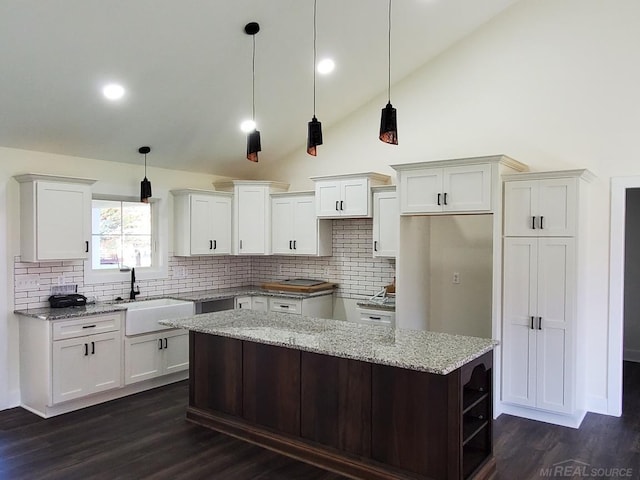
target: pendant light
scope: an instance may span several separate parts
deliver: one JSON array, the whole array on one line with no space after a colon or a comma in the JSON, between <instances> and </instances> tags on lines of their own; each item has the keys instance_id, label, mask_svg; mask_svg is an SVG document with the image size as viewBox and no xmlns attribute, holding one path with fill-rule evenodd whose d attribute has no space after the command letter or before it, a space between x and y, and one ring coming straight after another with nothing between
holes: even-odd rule
<instances>
[{"instance_id":1,"label":"pendant light","mask_svg":"<svg viewBox=\"0 0 640 480\"><path fill-rule=\"evenodd\" d=\"M380 128L379 139L384 142L395 145L398 145L397 123L396 110L392 105L390 101L391 69L391 0L388 1L388 10L388 103L382 110Z\"/></svg>"},{"instance_id":2,"label":"pendant light","mask_svg":"<svg viewBox=\"0 0 640 480\"><path fill-rule=\"evenodd\" d=\"M258 162L258 154L261 150L260 132L256 129L255 122L255 36L260 30L259 24L255 22L251 22L245 25L245 33L252 36L253 42L252 65L252 118L254 125L253 130L247 134L247 159L254 162Z\"/></svg>"},{"instance_id":3,"label":"pendant light","mask_svg":"<svg viewBox=\"0 0 640 480\"><path fill-rule=\"evenodd\" d=\"M140 154L144 154L145 175L143 180L141 182L141 187L140 200L144 203L148 203L150 198L152 194L151 182L147 178L146 172L147 166L147 155L151 150L149 146L143 146L138 149Z\"/></svg>"},{"instance_id":4,"label":"pendant light","mask_svg":"<svg viewBox=\"0 0 640 480\"><path fill-rule=\"evenodd\" d=\"M313 110L313 115L312 119L308 124L307 153L313 156L317 156L317 146L323 144L321 122L318 121L315 114L316 108L316 61L317 51L316 47L317 29L317 24L316 20L317 12L317 0L314 0L313 31Z\"/></svg>"}]
</instances>

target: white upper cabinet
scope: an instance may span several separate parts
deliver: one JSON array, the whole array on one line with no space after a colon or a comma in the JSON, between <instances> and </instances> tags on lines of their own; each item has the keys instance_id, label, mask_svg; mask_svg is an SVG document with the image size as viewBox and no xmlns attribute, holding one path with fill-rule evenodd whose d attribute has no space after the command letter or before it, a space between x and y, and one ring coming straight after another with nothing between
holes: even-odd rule
<instances>
[{"instance_id":1,"label":"white upper cabinet","mask_svg":"<svg viewBox=\"0 0 640 480\"><path fill-rule=\"evenodd\" d=\"M253 181L236 180L228 182L218 182L214 184L217 190L233 191L233 228L232 253L240 255L271 255L271 205L270 194L282 192L288 190L288 184L268 181Z\"/></svg>"},{"instance_id":2,"label":"white upper cabinet","mask_svg":"<svg viewBox=\"0 0 640 480\"><path fill-rule=\"evenodd\" d=\"M300 192L296 193L276 194L271 195L272 213L272 253L280 255L310 255L327 256L332 254L332 224L330 220L321 220L316 217L315 196L313 192Z\"/></svg>"},{"instance_id":3,"label":"white upper cabinet","mask_svg":"<svg viewBox=\"0 0 640 480\"><path fill-rule=\"evenodd\" d=\"M399 228L399 210L395 186L373 187L373 257L390 257L395 258L397 251Z\"/></svg>"},{"instance_id":4,"label":"white upper cabinet","mask_svg":"<svg viewBox=\"0 0 640 480\"><path fill-rule=\"evenodd\" d=\"M315 182L316 204L316 213L318 217L331 218L347 218L372 217L372 210L371 187L386 184L391 180L389 176L370 172L360 174L316 177L310 178Z\"/></svg>"},{"instance_id":5,"label":"white upper cabinet","mask_svg":"<svg viewBox=\"0 0 640 480\"><path fill-rule=\"evenodd\" d=\"M506 236L574 236L576 232L577 186L578 179L574 176L558 178L535 178L533 174L522 177L518 175L505 177L504 190L505 203L504 222L504 232Z\"/></svg>"},{"instance_id":6,"label":"white upper cabinet","mask_svg":"<svg viewBox=\"0 0 640 480\"><path fill-rule=\"evenodd\" d=\"M494 212L496 208L496 203L500 197L499 178L505 169L510 172L527 170L526 166L508 157L500 155L493 156L426 162L397 165L391 166L398 171L398 190L400 214L404 215Z\"/></svg>"},{"instance_id":7,"label":"white upper cabinet","mask_svg":"<svg viewBox=\"0 0 640 480\"><path fill-rule=\"evenodd\" d=\"M32 262L77 259L88 259L91 234L91 186L95 180L44 175L27 174L14 177L20 183L21 229L21 261Z\"/></svg>"},{"instance_id":8,"label":"white upper cabinet","mask_svg":"<svg viewBox=\"0 0 640 480\"><path fill-rule=\"evenodd\" d=\"M224 192L219 192L196 190L175 190L171 192L174 196L174 252L175 256L227 255L231 253L232 209L232 194Z\"/></svg>"}]
</instances>

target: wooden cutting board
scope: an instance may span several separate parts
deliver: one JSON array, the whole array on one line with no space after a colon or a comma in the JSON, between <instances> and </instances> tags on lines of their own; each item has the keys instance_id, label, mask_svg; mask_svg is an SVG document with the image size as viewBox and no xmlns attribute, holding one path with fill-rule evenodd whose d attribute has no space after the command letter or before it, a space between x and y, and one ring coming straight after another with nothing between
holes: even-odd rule
<instances>
[{"instance_id":1,"label":"wooden cutting board","mask_svg":"<svg viewBox=\"0 0 640 480\"><path fill-rule=\"evenodd\" d=\"M263 283L261 286L263 289L297 293L312 293L326 290L330 290L336 287L337 284L328 282L326 282L316 285L311 286L291 285L279 283L275 283Z\"/></svg>"}]
</instances>

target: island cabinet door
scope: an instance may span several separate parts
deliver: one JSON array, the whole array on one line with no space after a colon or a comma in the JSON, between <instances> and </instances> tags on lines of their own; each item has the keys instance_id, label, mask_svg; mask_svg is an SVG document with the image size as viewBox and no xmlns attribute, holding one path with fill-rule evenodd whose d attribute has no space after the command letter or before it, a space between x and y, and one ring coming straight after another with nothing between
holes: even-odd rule
<instances>
[{"instance_id":1,"label":"island cabinet door","mask_svg":"<svg viewBox=\"0 0 640 480\"><path fill-rule=\"evenodd\" d=\"M357 455L367 457L371 456L371 364L363 362L306 352L302 352L301 365L301 437Z\"/></svg>"},{"instance_id":2,"label":"island cabinet door","mask_svg":"<svg viewBox=\"0 0 640 480\"><path fill-rule=\"evenodd\" d=\"M190 386L190 406L206 411L221 412L231 415L242 416L242 341L228 338L215 336L202 333L190 332L189 337L190 372L189 376Z\"/></svg>"},{"instance_id":3,"label":"island cabinet door","mask_svg":"<svg viewBox=\"0 0 640 480\"><path fill-rule=\"evenodd\" d=\"M436 480L461 478L460 452L461 438L461 402L459 369L448 375L439 375L374 364L372 368L372 459Z\"/></svg>"},{"instance_id":4,"label":"island cabinet door","mask_svg":"<svg viewBox=\"0 0 640 480\"><path fill-rule=\"evenodd\" d=\"M291 349L250 342L243 342L243 373L242 377L243 389L243 416L245 420L283 432L298 436L300 435L300 351Z\"/></svg>"}]
</instances>

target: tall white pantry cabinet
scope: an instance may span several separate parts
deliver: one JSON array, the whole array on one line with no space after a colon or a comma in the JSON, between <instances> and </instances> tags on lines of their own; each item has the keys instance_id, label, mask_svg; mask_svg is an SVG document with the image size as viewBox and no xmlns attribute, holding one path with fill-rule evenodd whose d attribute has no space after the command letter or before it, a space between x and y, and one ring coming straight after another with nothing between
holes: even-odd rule
<instances>
[{"instance_id":1,"label":"tall white pantry cabinet","mask_svg":"<svg viewBox=\"0 0 640 480\"><path fill-rule=\"evenodd\" d=\"M592 174L586 170L525 173L504 176L504 199L502 397L504 412L567 426L578 427L585 414L584 407L577 402L584 387L584 343L580 321L583 290L580 272L586 252L586 236L582 233L586 188Z\"/></svg>"}]
</instances>

